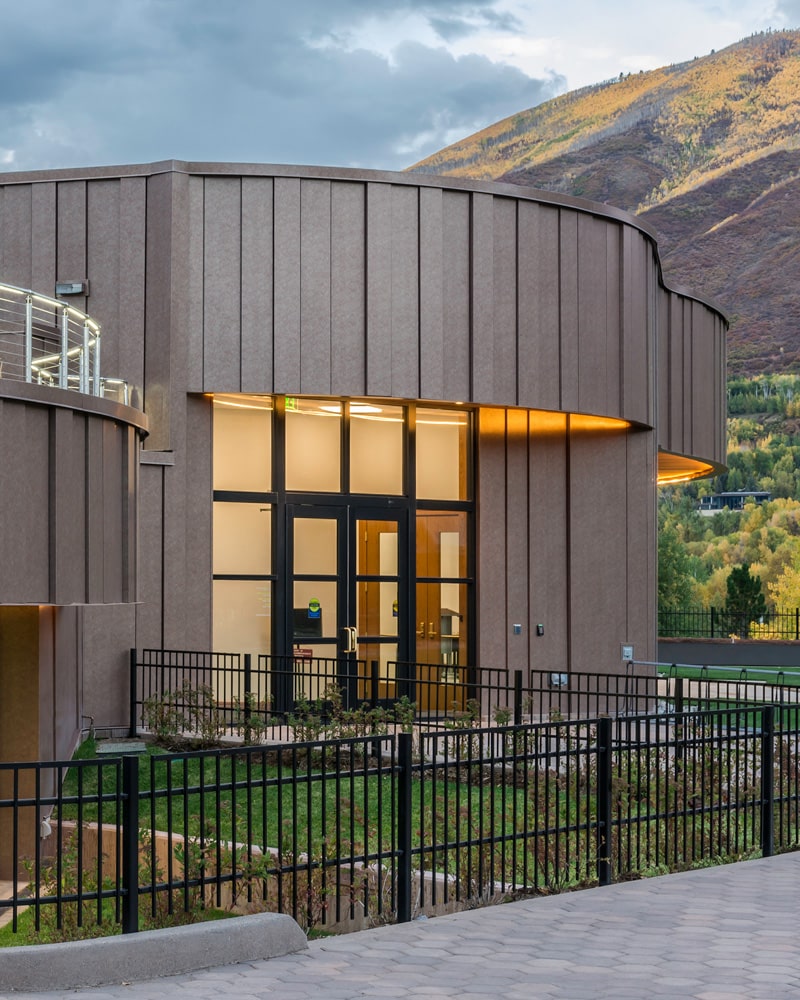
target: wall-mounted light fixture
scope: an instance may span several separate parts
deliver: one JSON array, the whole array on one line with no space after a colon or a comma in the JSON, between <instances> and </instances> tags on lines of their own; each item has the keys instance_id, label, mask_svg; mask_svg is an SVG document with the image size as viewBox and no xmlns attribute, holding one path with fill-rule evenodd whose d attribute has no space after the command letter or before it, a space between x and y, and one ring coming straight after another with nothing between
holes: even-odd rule
<instances>
[{"instance_id":1,"label":"wall-mounted light fixture","mask_svg":"<svg viewBox=\"0 0 800 1000\"><path fill-rule=\"evenodd\" d=\"M63 296L82 295L89 295L89 283L87 279L81 281L57 281L55 287L55 295L59 297Z\"/></svg>"}]
</instances>

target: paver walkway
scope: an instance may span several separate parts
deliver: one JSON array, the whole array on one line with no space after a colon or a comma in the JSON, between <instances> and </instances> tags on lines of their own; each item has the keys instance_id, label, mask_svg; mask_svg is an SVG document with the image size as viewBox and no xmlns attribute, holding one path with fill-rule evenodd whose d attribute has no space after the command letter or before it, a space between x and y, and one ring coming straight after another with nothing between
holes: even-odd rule
<instances>
[{"instance_id":1,"label":"paver walkway","mask_svg":"<svg viewBox=\"0 0 800 1000\"><path fill-rule=\"evenodd\" d=\"M776 1000L800 997L800 933L797 928L800 905L800 853L508 904L311 942L308 952L246 965L224 967L146 983L55 993L25 994L31 998L79 997L88 1000L172 1000L176 997L223 1000L334 1000L463 997L472 1000L649 1000ZM0 997L19 1000L20 994L4 994L0 983Z\"/></svg>"}]
</instances>

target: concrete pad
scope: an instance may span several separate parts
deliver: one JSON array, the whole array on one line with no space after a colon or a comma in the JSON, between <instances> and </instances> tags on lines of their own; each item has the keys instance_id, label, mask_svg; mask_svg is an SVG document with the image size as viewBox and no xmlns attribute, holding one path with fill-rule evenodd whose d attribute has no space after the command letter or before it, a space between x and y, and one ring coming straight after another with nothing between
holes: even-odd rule
<instances>
[{"instance_id":1,"label":"concrete pad","mask_svg":"<svg viewBox=\"0 0 800 1000\"><path fill-rule=\"evenodd\" d=\"M64 943L2 948L0 952L0 982L3 990L29 992L56 989L67 989L147 980L191 971L288 955L308 948L306 935L289 915L265 913L130 934Z\"/></svg>"}]
</instances>

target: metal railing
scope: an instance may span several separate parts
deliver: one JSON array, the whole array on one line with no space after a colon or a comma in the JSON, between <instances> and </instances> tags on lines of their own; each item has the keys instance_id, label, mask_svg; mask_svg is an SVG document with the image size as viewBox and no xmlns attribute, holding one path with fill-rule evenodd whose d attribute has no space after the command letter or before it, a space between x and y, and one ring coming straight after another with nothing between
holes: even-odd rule
<instances>
[{"instance_id":1,"label":"metal railing","mask_svg":"<svg viewBox=\"0 0 800 1000\"><path fill-rule=\"evenodd\" d=\"M696 607L681 609L660 609L658 613L658 633L660 637L699 638L728 638L732 635L742 638L754 637L768 639L800 640L800 608L788 609L773 608L764 613L754 622L750 614L712 607Z\"/></svg>"},{"instance_id":2,"label":"metal railing","mask_svg":"<svg viewBox=\"0 0 800 1000\"><path fill-rule=\"evenodd\" d=\"M30 290L0 283L0 377L77 391L84 394L112 398L128 404L128 386L123 379L101 377L100 364L100 325L88 315L63 301Z\"/></svg>"},{"instance_id":3,"label":"metal railing","mask_svg":"<svg viewBox=\"0 0 800 1000\"><path fill-rule=\"evenodd\" d=\"M747 857L795 846L800 836L800 773L795 763L800 730L789 714L779 719L772 705L745 706L716 711L553 722L488 728L461 721L435 731L369 737L264 746L68 762L0 764L0 860L14 871L11 893L0 901L17 930L23 909L32 908L34 925L95 934L101 924L127 932L200 917L207 908L276 910L292 914L303 926L342 930L513 897Z\"/></svg>"}]
</instances>

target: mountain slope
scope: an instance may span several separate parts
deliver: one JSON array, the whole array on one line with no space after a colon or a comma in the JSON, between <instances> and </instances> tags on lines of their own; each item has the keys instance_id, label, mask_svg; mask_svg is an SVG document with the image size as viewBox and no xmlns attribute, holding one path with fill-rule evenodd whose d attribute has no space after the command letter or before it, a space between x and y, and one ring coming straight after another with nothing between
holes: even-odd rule
<instances>
[{"instance_id":1,"label":"mountain slope","mask_svg":"<svg viewBox=\"0 0 800 1000\"><path fill-rule=\"evenodd\" d=\"M503 180L613 204L638 214L656 229L667 281L713 298L732 319L729 347L731 373L800 370L800 289L796 288L800 264L800 31L758 34L726 49L692 61L584 88L508 118L455 144L410 168L414 171Z\"/></svg>"}]
</instances>

